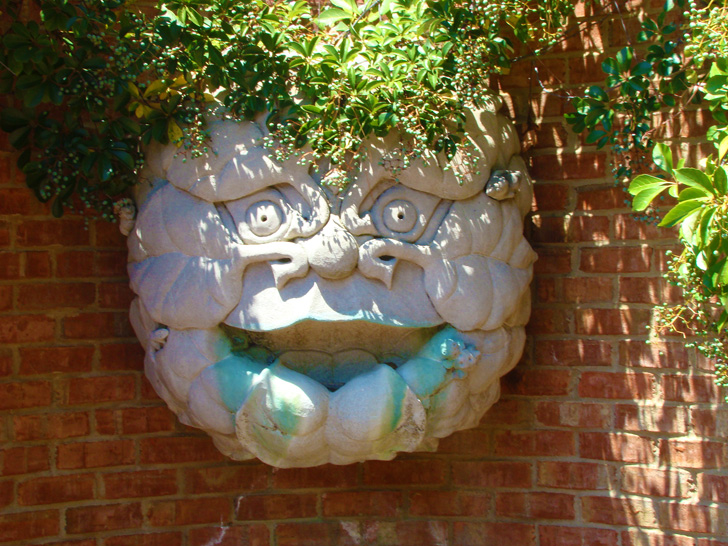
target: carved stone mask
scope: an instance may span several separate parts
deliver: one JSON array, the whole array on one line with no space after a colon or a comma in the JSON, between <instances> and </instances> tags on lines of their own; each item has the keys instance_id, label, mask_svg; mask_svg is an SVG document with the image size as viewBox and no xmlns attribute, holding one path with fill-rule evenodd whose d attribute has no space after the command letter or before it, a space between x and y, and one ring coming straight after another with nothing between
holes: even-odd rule
<instances>
[{"instance_id":1,"label":"carved stone mask","mask_svg":"<svg viewBox=\"0 0 728 546\"><path fill-rule=\"evenodd\" d=\"M257 458L276 467L299 467L393 458L399 451L435 450L438 439L475 425L499 396L499 377L512 368L522 353L525 323L530 311L530 283L535 255L522 234L523 217L530 205L531 187L510 122L496 112L496 100L491 109L473 113L468 124L469 149L477 159L477 172L467 173L462 184L433 157L421 159L394 177L392 167L398 160L396 136L367 143L367 159L358 178L340 195L329 190L293 159L283 164L274 161L262 144L265 129L257 122L212 121L210 153L189 160L173 146L150 148L146 171L137 196L139 214L128 238L131 286L138 296L131 305L131 321L146 351L145 372L156 390L184 423L206 430L223 453L235 459Z\"/></svg>"}]
</instances>

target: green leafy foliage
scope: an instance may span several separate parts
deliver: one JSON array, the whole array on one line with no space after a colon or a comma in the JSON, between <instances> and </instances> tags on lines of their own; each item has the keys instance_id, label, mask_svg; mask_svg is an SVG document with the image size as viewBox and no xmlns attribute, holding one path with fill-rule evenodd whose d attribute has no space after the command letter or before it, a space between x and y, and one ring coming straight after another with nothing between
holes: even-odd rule
<instances>
[{"instance_id":1,"label":"green leafy foliage","mask_svg":"<svg viewBox=\"0 0 728 546\"><path fill-rule=\"evenodd\" d=\"M2 9L16 22L2 32L0 92L13 96L17 107L4 110L0 126L10 133L10 142L21 151L19 163L30 186L41 200L54 199L53 212L59 215L77 199L110 219L112 199L134 183L143 161L141 149L153 141L178 144L181 153L195 155L206 151L205 123L210 104L222 104L228 117L249 119L265 111L272 136L265 142L280 160L294 154L303 162L326 165L324 181L342 187L357 172L365 138L395 131L402 135L400 169L429 150L452 158L462 142L465 111L489 101L488 78L509 69L514 40L549 45L574 7L566 0L533 1L385 0L333 0L329 2L242 0L161 0L154 15L145 16L119 0L40 0L40 22L22 22L14 10L18 2L4 0ZM456 170L456 178L479 168L467 159Z\"/></svg>"},{"instance_id":2,"label":"green leafy foliage","mask_svg":"<svg viewBox=\"0 0 728 546\"><path fill-rule=\"evenodd\" d=\"M602 68L606 75L604 87L593 87L574 102L575 112L567 116L567 120L577 132L588 132L586 141L600 147L611 145L617 159L614 171L616 182L632 179L628 187L634 211L652 210L652 216L663 228L678 227L682 252L670 257L665 277L682 290L683 298L678 304L657 306L657 332L694 333L685 342L715 361L719 384L728 386L728 217L728 114L728 5L723 1L711 1L699 9L696 2L667 1L656 20L645 18L638 39L643 43L640 48L627 47L604 61ZM686 167L681 159L675 166L670 147L660 140L658 112L686 106L690 103L703 104L710 109L715 122L706 135L717 150L698 168ZM666 190L677 201L659 218L661 209L655 204ZM686 9L687 17L680 22L668 22L668 13L675 9ZM652 165L664 172L659 177L641 171L650 170ZM643 156L652 150L651 165Z\"/></svg>"}]
</instances>

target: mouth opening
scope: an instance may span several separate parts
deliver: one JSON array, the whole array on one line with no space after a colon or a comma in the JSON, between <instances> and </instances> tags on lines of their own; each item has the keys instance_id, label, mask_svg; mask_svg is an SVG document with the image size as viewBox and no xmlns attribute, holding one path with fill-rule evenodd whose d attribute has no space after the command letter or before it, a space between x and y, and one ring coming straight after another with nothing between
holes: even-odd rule
<instances>
[{"instance_id":1,"label":"mouth opening","mask_svg":"<svg viewBox=\"0 0 728 546\"><path fill-rule=\"evenodd\" d=\"M355 377L372 369L378 365L387 365L395 369L415 356L420 350L444 325L429 327L411 327L386 325L363 321L333 322L306 320L278 330L262 331L250 331L223 324L221 328L229 340L234 354L254 360L265 367L278 361L290 369L314 379L333 392Z\"/></svg>"}]
</instances>

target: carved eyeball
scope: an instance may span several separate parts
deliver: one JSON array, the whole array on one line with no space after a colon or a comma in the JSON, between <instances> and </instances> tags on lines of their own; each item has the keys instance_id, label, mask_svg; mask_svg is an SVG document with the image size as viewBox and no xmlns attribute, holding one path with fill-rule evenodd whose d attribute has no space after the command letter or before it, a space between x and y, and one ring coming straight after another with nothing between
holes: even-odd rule
<instances>
[{"instance_id":1,"label":"carved eyeball","mask_svg":"<svg viewBox=\"0 0 728 546\"><path fill-rule=\"evenodd\" d=\"M246 222L251 232L257 236L264 237L275 233L283 223L284 219L284 214L280 207L270 201L266 200L255 203L248 208L245 215Z\"/></svg>"},{"instance_id":2,"label":"carved eyeball","mask_svg":"<svg viewBox=\"0 0 728 546\"><path fill-rule=\"evenodd\" d=\"M365 203L363 211L367 211L379 235L383 237L389 237L408 242L414 242L433 234L445 214L450 202L445 202L438 197L402 186L391 186L382 192L367 198L372 204Z\"/></svg>"},{"instance_id":3,"label":"carved eyeball","mask_svg":"<svg viewBox=\"0 0 728 546\"><path fill-rule=\"evenodd\" d=\"M382 212L382 218L385 226L393 232L404 233L410 232L415 226L418 220L418 212L416 208L411 202L401 199L387 203Z\"/></svg>"}]
</instances>

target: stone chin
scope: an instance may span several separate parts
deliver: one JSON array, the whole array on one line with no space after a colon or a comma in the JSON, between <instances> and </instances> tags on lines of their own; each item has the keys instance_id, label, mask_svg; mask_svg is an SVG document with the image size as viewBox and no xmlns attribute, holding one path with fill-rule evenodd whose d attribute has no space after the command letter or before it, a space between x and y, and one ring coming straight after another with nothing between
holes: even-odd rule
<instances>
[{"instance_id":1,"label":"stone chin","mask_svg":"<svg viewBox=\"0 0 728 546\"><path fill-rule=\"evenodd\" d=\"M128 238L131 287L138 296L131 307L131 321L146 351L145 371L156 390L183 422L208 431L221 451L235 459L257 458L279 468L393 458L399 452L436 449L438 439L475 425L499 396L499 377L512 368L521 355L530 307L530 283L535 255L522 235L523 217L530 205L531 187L514 133L494 108L472 114L467 132L481 171L459 184L440 165L442 157L426 157L402 173L396 183L387 167L397 143L393 137L368 143L368 158L359 177L341 196L322 186L300 164L277 164L260 144L265 130L256 122L213 121L210 155L184 161L175 147L152 147L148 153L148 165L137 196L139 212Z\"/></svg>"}]
</instances>

